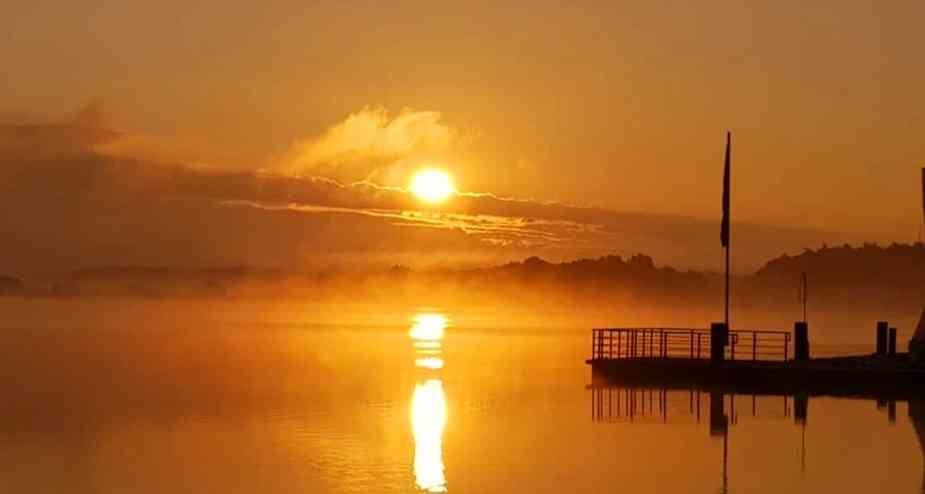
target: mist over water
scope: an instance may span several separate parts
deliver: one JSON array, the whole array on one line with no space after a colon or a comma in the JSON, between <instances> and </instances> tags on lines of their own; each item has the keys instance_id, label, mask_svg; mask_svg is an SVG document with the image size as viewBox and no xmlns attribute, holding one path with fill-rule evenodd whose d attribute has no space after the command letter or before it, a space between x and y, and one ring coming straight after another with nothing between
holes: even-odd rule
<instances>
[{"instance_id":1,"label":"mist over water","mask_svg":"<svg viewBox=\"0 0 925 494\"><path fill-rule=\"evenodd\" d=\"M584 362L590 352L589 327L578 322L550 327L536 324L542 313L520 326L513 308L491 325L492 311L423 307L390 311L361 305L317 306L311 304L97 300L11 299L0 302L5 318L0 336L0 394L0 491L5 492L500 492L589 492L618 488L638 492L718 492L723 484L723 440L710 434L707 395L698 395L699 419L690 391L591 389L590 371ZM726 483L729 492L921 492L923 455L907 403L896 403L894 413L873 401L811 398L805 428L795 420L793 398L724 396L724 411L730 418L727 440ZM861 323L853 330L813 333L821 345L865 345L874 330ZM627 410L627 395L634 394L632 415Z\"/></svg>"},{"instance_id":2,"label":"mist over water","mask_svg":"<svg viewBox=\"0 0 925 494\"><path fill-rule=\"evenodd\" d=\"M925 189L922 35L925 1L705 2L195 1L6 1L0 1L0 298L0 494L309 493L784 493L925 493Z\"/></svg>"}]
</instances>

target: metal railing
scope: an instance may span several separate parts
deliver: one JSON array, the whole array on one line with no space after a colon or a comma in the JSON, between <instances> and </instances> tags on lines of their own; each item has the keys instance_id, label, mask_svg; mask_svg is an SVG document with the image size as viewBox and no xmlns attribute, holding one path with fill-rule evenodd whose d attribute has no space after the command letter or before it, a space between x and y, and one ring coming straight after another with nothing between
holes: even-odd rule
<instances>
[{"instance_id":1,"label":"metal railing","mask_svg":"<svg viewBox=\"0 0 925 494\"><path fill-rule=\"evenodd\" d=\"M701 328L597 328L592 330L592 360L605 359L657 358L710 359L711 330ZM758 361L766 360L788 361L791 355L790 348L791 333L784 331L752 330L734 330L729 332L729 343L724 351L728 360L747 360Z\"/></svg>"}]
</instances>

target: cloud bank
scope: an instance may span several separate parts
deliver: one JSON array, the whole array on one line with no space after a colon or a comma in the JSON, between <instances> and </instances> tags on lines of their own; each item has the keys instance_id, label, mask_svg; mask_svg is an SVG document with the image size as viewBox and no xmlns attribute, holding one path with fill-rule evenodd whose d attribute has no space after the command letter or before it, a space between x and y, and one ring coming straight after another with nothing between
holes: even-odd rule
<instances>
[{"instance_id":1,"label":"cloud bank","mask_svg":"<svg viewBox=\"0 0 925 494\"><path fill-rule=\"evenodd\" d=\"M105 129L93 117L52 124L0 124L0 206L7 212L0 220L0 270L11 273L64 270L105 265L202 266L241 265L306 269L334 265L469 263L497 262L537 255L554 260L609 254L649 253L661 262L690 267L719 267L720 254L717 222L677 216L630 213L500 197L484 193L462 193L440 206L422 204L401 188L378 185L371 181L345 182L310 172L340 166L359 156L397 159L416 149L449 145L454 132L440 125L438 113L407 112L391 118L381 110L364 110L299 148L305 175L278 172L234 172L107 152L132 135ZM827 233L737 224L737 265L747 270L780 253L848 239Z\"/></svg>"}]
</instances>

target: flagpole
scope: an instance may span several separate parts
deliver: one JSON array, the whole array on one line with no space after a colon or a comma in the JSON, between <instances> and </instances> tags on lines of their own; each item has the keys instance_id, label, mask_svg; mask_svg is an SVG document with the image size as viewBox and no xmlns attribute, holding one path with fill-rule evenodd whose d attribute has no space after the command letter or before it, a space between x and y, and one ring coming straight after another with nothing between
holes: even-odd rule
<instances>
[{"instance_id":1,"label":"flagpole","mask_svg":"<svg viewBox=\"0 0 925 494\"><path fill-rule=\"evenodd\" d=\"M728 330L730 330L730 264L730 256L731 244L726 246L725 257L725 316L724 321Z\"/></svg>"},{"instance_id":2,"label":"flagpole","mask_svg":"<svg viewBox=\"0 0 925 494\"><path fill-rule=\"evenodd\" d=\"M724 211L722 239L725 249L725 303L724 320L727 330L731 330L730 323L730 319L731 271L730 267L731 251L731 132L727 130L727 135L724 165L724 188L723 207Z\"/></svg>"},{"instance_id":3,"label":"flagpole","mask_svg":"<svg viewBox=\"0 0 925 494\"><path fill-rule=\"evenodd\" d=\"M921 172L922 184L922 195L923 213L923 217L919 227L919 242L921 243L925 242L925 167L922 167Z\"/></svg>"}]
</instances>

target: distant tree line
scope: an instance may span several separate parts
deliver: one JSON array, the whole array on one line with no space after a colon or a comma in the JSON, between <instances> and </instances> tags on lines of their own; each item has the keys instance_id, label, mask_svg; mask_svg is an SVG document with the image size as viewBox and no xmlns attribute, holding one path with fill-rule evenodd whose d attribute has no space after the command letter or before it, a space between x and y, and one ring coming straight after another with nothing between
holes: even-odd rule
<instances>
[{"instance_id":1,"label":"distant tree line","mask_svg":"<svg viewBox=\"0 0 925 494\"><path fill-rule=\"evenodd\" d=\"M58 296L98 296L183 297L286 296L321 298L348 290L352 294L378 293L384 296L397 293L430 295L452 290L462 291L473 296L490 293L505 297L522 297L530 292L554 293L577 300L591 300L615 296L683 302L714 301L722 289L722 274L708 271L682 270L658 265L648 255L638 254L628 258L614 255L559 263L549 262L537 257L495 266L465 269L431 269L418 271L404 266L375 270L331 270L323 272L300 272L288 270L266 270L244 267L190 269L162 267L109 267L79 270L45 287L33 287L28 294ZM737 277L735 288L742 297L759 301L794 298L802 272L809 277L812 295L821 300L837 300L847 294L871 300L925 301L925 244L893 244L884 248L870 243L860 246L823 247L792 256L784 255L769 261L754 274ZM21 279L0 276L0 295L20 295L28 292Z\"/></svg>"},{"instance_id":2,"label":"distant tree line","mask_svg":"<svg viewBox=\"0 0 925 494\"><path fill-rule=\"evenodd\" d=\"M0 296L11 296L20 295L25 292L25 285L20 279L8 276L0 276Z\"/></svg>"}]
</instances>

